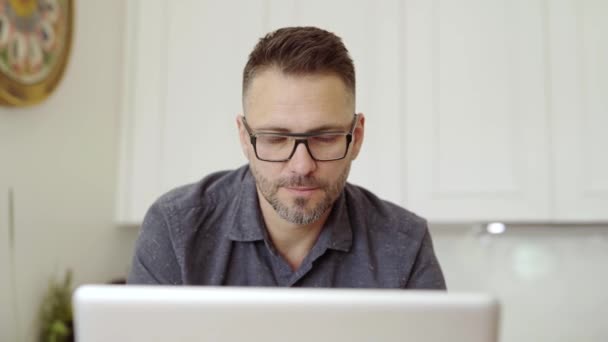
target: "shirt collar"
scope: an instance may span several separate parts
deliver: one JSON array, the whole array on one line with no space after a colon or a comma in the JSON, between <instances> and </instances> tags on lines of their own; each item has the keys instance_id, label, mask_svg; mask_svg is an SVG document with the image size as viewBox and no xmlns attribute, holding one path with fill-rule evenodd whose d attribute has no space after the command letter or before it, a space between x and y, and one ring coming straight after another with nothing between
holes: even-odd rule
<instances>
[{"instance_id":1,"label":"shirt collar","mask_svg":"<svg viewBox=\"0 0 608 342\"><path fill-rule=\"evenodd\" d=\"M256 189L255 181L248 166L238 170L243 172L241 179L241 187L235 191L235 205L232 209L233 217L233 223L228 236L231 240L247 242L264 240L264 231L265 227L259 206L258 197Z\"/></svg>"},{"instance_id":2,"label":"shirt collar","mask_svg":"<svg viewBox=\"0 0 608 342\"><path fill-rule=\"evenodd\" d=\"M342 192L336 201L321 233L319 241L326 241L326 248L338 250L346 252L349 251L352 244L352 229L350 219L348 213L347 203L344 190ZM325 233L328 237L324 237Z\"/></svg>"},{"instance_id":3,"label":"shirt collar","mask_svg":"<svg viewBox=\"0 0 608 342\"><path fill-rule=\"evenodd\" d=\"M232 226L228 236L231 240L247 242L264 240L265 236L265 226L259 205L258 196L254 178L249 168L247 166L242 178L241 186L235 199L233 210L234 214ZM343 251L349 251L352 244L352 229L349 217L345 193L343 190L335 203L316 244L322 244L327 248Z\"/></svg>"}]
</instances>

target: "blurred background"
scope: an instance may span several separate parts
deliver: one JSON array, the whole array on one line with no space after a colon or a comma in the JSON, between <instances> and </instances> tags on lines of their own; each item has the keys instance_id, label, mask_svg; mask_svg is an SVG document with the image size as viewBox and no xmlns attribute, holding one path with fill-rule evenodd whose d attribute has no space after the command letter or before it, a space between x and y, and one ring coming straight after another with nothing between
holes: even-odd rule
<instances>
[{"instance_id":1,"label":"blurred background","mask_svg":"<svg viewBox=\"0 0 608 342\"><path fill-rule=\"evenodd\" d=\"M608 148L608 0L328 0L173 1L165 0L80 0L75 3L72 49L63 79L53 94L36 106L0 108L0 341L34 341L38 335L40 305L52 279L61 278L67 269L73 270L74 284L108 282L126 277L139 225L148 206L161 194L178 185L193 182L214 171L238 167L246 162L238 146L235 118L240 112L241 72L251 48L262 35L281 26L315 25L341 35L355 62L357 71L357 109L366 114L366 140L360 157L353 165L350 180L427 218L450 291L480 291L495 294L502 302L501 341L608 341Z\"/></svg>"}]
</instances>

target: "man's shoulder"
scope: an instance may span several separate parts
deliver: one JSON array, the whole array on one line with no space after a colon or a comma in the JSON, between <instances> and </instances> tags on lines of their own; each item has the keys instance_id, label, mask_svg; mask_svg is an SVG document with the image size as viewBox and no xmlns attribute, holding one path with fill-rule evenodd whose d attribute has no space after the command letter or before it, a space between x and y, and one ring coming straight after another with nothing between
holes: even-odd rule
<instances>
[{"instance_id":1,"label":"man's shoulder","mask_svg":"<svg viewBox=\"0 0 608 342\"><path fill-rule=\"evenodd\" d=\"M377 279L383 279L388 284L404 288L437 289L445 289L445 281L435 256L426 220L401 206L381 199L370 191L358 186L349 185L345 188L350 222L353 229L353 242L354 256L358 253L366 258L374 260L376 265L375 272Z\"/></svg>"},{"instance_id":2,"label":"man's shoulder","mask_svg":"<svg viewBox=\"0 0 608 342\"><path fill-rule=\"evenodd\" d=\"M182 211L205 206L214 206L225 200L231 199L240 190L240 185L248 173L248 167L247 165L234 170L217 171L206 176L197 182L184 185L175 188L165 193L156 200L155 204L168 209Z\"/></svg>"},{"instance_id":3,"label":"man's shoulder","mask_svg":"<svg viewBox=\"0 0 608 342\"><path fill-rule=\"evenodd\" d=\"M426 219L407 209L395 203L382 199L375 194L363 187L347 183L345 190L352 217L368 226L373 226L375 231L383 231L390 234L407 235L411 237L415 236L421 238L427 232L427 223Z\"/></svg>"}]
</instances>

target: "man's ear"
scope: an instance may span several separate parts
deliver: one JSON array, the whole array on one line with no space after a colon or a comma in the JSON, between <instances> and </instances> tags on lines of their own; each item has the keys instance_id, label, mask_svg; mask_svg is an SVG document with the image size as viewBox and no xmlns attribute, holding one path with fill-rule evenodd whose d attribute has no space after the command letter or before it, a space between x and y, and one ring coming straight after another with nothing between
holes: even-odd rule
<instances>
[{"instance_id":1,"label":"man's ear","mask_svg":"<svg viewBox=\"0 0 608 342\"><path fill-rule=\"evenodd\" d=\"M246 129L242 120L243 116L239 113L236 117L236 121L241 148L244 155L247 160L249 160L249 143L250 145L249 135Z\"/></svg>"},{"instance_id":2,"label":"man's ear","mask_svg":"<svg viewBox=\"0 0 608 342\"><path fill-rule=\"evenodd\" d=\"M365 124L365 117L363 113L359 113L357 118L357 122L355 128L353 132L352 155L351 159L353 160L356 159L361 149L364 138Z\"/></svg>"}]
</instances>

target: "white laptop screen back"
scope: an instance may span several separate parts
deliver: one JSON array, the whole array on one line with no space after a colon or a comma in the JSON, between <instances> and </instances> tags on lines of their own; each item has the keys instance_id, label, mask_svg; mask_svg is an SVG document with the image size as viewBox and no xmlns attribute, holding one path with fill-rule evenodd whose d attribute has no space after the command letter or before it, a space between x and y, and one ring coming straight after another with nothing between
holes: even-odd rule
<instances>
[{"instance_id":1,"label":"white laptop screen back","mask_svg":"<svg viewBox=\"0 0 608 342\"><path fill-rule=\"evenodd\" d=\"M134 286L90 286L79 287L74 296L76 337L78 342L117 341L179 341L183 342L200 341L228 342L237 341L282 341L331 342L384 341L448 342L497 342L499 307L497 302L489 296L474 294L455 294L431 291L316 289L246 288Z\"/></svg>"}]
</instances>

